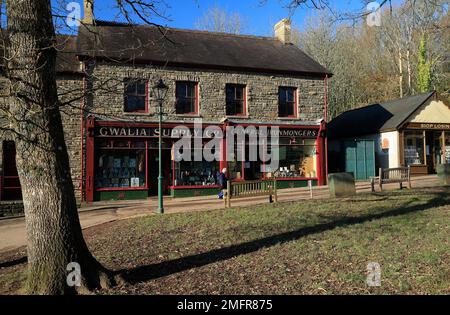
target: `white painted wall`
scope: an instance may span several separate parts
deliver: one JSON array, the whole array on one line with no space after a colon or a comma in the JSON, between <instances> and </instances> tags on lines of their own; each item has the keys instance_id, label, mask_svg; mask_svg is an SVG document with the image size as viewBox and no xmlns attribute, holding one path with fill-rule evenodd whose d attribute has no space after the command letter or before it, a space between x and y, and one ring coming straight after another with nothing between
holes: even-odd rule
<instances>
[{"instance_id":1,"label":"white painted wall","mask_svg":"<svg viewBox=\"0 0 450 315\"><path fill-rule=\"evenodd\" d=\"M387 163L384 163L384 165L380 165L380 167L385 168L395 168L400 167L399 146L399 135L398 131L393 131L391 132L385 132L380 135L380 141L378 146L380 154L381 155L387 156ZM383 139L387 139L389 142L389 150L382 150Z\"/></svg>"}]
</instances>

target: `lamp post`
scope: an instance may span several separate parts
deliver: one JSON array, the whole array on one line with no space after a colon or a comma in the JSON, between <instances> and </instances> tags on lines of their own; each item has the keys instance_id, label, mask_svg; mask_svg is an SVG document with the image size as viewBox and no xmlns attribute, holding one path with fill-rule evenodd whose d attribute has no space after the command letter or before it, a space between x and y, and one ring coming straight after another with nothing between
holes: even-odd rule
<instances>
[{"instance_id":1,"label":"lamp post","mask_svg":"<svg viewBox=\"0 0 450 315\"><path fill-rule=\"evenodd\" d=\"M163 113L162 109L164 101L168 91L168 87L164 83L162 79L160 79L153 88L153 91L157 101L158 101L159 131L159 136L158 134L159 142L158 146L159 148L159 162L158 160L159 165L158 188L158 208L157 212L160 214L164 214L163 197L163 181L164 179L162 171L162 117Z\"/></svg>"}]
</instances>

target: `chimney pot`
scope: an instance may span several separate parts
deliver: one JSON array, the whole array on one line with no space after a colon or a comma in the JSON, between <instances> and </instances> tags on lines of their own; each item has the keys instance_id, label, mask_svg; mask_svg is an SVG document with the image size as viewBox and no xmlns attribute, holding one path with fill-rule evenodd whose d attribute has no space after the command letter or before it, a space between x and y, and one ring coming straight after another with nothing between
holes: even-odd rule
<instances>
[{"instance_id":1,"label":"chimney pot","mask_svg":"<svg viewBox=\"0 0 450 315\"><path fill-rule=\"evenodd\" d=\"M285 44L291 44L291 20L287 18L285 18L276 24L274 28L275 36L278 40Z\"/></svg>"},{"instance_id":2,"label":"chimney pot","mask_svg":"<svg viewBox=\"0 0 450 315\"><path fill-rule=\"evenodd\" d=\"M84 7L84 16L82 22L84 24L89 25L93 25L94 23L94 0L85 0L83 1Z\"/></svg>"}]
</instances>

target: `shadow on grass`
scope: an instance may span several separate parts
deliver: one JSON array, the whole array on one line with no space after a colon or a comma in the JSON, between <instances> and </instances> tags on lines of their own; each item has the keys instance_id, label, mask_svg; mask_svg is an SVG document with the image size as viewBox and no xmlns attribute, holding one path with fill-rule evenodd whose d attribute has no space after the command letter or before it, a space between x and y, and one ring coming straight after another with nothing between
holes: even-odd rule
<instances>
[{"instance_id":1,"label":"shadow on grass","mask_svg":"<svg viewBox=\"0 0 450 315\"><path fill-rule=\"evenodd\" d=\"M22 264L27 263L27 257L21 257L10 261L2 262L0 264L0 268L6 268L11 267L13 266Z\"/></svg>"},{"instance_id":2,"label":"shadow on grass","mask_svg":"<svg viewBox=\"0 0 450 315\"><path fill-rule=\"evenodd\" d=\"M241 255L252 253L264 248L297 240L303 237L332 230L338 227L350 226L384 218L400 216L450 204L450 189L446 188L446 192L436 192L434 198L425 204L411 206L405 205L404 207L392 209L384 212L356 217L335 218L333 221L299 229L294 231L287 232L223 248L213 250L203 253L180 258L152 265L142 266L132 269L118 271L127 282L133 284L163 277L176 273L222 261Z\"/></svg>"}]
</instances>

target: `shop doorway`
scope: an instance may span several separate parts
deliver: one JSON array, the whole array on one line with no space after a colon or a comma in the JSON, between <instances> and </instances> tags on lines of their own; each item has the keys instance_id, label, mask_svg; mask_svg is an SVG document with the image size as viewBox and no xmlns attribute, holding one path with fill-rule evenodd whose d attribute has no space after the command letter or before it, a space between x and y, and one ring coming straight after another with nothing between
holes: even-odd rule
<instances>
[{"instance_id":1,"label":"shop doorway","mask_svg":"<svg viewBox=\"0 0 450 315\"><path fill-rule=\"evenodd\" d=\"M149 149L148 156L148 166L149 192L149 196L158 196L158 187L159 165L159 149ZM163 194L168 195L170 191L170 187L172 184L172 168L171 149L162 149L162 159L163 163L162 167L164 180L163 183Z\"/></svg>"},{"instance_id":2,"label":"shop doorway","mask_svg":"<svg viewBox=\"0 0 450 315\"><path fill-rule=\"evenodd\" d=\"M443 133L439 131L440 132L432 131L426 131L426 151L428 171L429 174L435 174L436 172L437 165L443 163L444 153L443 148L444 142L443 137Z\"/></svg>"},{"instance_id":3,"label":"shop doorway","mask_svg":"<svg viewBox=\"0 0 450 315\"><path fill-rule=\"evenodd\" d=\"M431 174L435 174L437 165L444 163L444 135L442 131L428 131L426 136L427 146L426 145L427 151L428 172Z\"/></svg>"},{"instance_id":4,"label":"shop doorway","mask_svg":"<svg viewBox=\"0 0 450 315\"><path fill-rule=\"evenodd\" d=\"M16 149L14 141L4 141L3 144L3 175L1 179L1 200L22 200L22 196L20 182L16 165Z\"/></svg>"}]
</instances>

